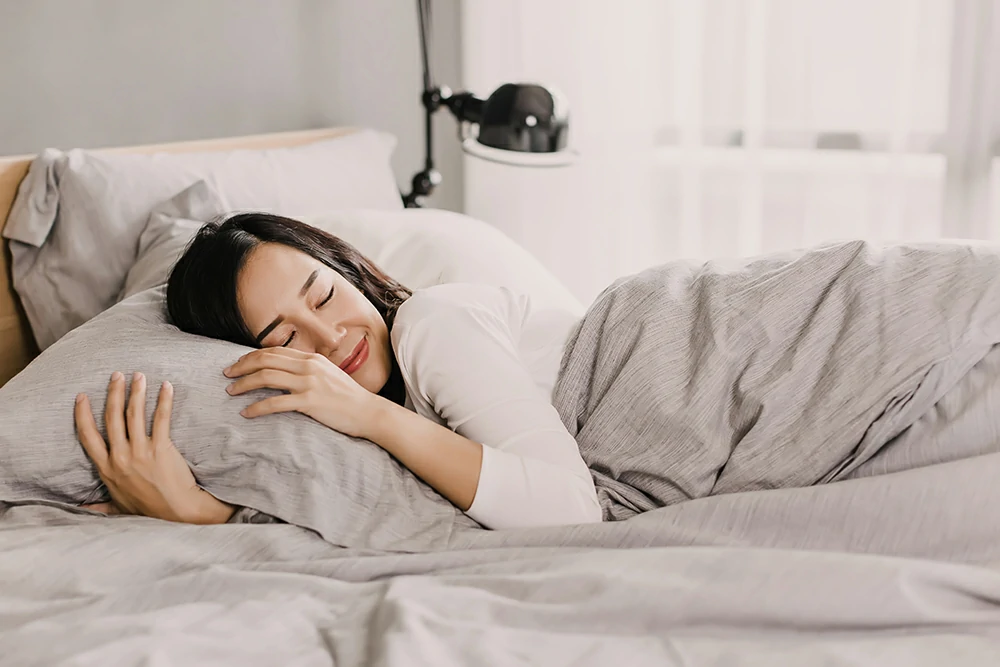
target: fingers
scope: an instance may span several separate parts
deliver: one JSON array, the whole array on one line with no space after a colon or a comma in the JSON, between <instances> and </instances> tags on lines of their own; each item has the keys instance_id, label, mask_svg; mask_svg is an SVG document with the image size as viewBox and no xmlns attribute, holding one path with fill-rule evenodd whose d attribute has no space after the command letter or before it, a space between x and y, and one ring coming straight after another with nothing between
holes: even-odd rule
<instances>
[{"instance_id":1,"label":"fingers","mask_svg":"<svg viewBox=\"0 0 1000 667\"><path fill-rule=\"evenodd\" d=\"M298 396L294 394L284 394L278 396L270 397L254 403L241 411L240 414L245 417L252 418L271 414L296 411L300 404L302 399Z\"/></svg>"},{"instance_id":2,"label":"fingers","mask_svg":"<svg viewBox=\"0 0 1000 667\"><path fill-rule=\"evenodd\" d=\"M88 397L84 394L79 394L76 399L75 416L77 435L88 456L95 464L102 475L107 466L109 456L107 445L99 432Z\"/></svg>"},{"instance_id":3,"label":"fingers","mask_svg":"<svg viewBox=\"0 0 1000 667\"><path fill-rule=\"evenodd\" d=\"M146 389L146 379L142 373L136 372L133 376L130 395L126 412L126 423L129 441L133 451L145 449L148 445L145 415Z\"/></svg>"},{"instance_id":4,"label":"fingers","mask_svg":"<svg viewBox=\"0 0 1000 667\"><path fill-rule=\"evenodd\" d=\"M113 457L116 453L120 455L127 454L128 441L124 417L125 401L125 385L124 376L116 370L112 375L108 390L104 416L110 452Z\"/></svg>"},{"instance_id":5,"label":"fingers","mask_svg":"<svg viewBox=\"0 0 1000 667\"><path fill-rule=\"evenodd\" d=\"M154 415L152 436L155 443L160 443L169 441L170 437L170 422L172 411L174 394L172 385L168 382L164 382L161 386L156 409Z\"/></svg>"},{"instance_id":6,"label":"fingers","mask_svg":"<svg viewBox=\"0 0 1000 667\"><path fill-rule=\"evenodd\" d=\"M232 395L238 395L255 389L266 388L280 389L292 392L301 392L305 390L310 380L305 376L281 370L263 369L243 376L228 386L225 390Z\"/></svg>"},{"instance_id":7,"label":"fingers","mask_svg":"<svg viewBox=\"0 0 1000 667\"><path fill-rule=\"evenodd\" d=\"M228 377L235 378L267 368L298 374L304 374L308 368L307 364L312 355L301 351L277 347L253 351L243 356L235 363L222 372Z\"/></svg>"}]
</instances>

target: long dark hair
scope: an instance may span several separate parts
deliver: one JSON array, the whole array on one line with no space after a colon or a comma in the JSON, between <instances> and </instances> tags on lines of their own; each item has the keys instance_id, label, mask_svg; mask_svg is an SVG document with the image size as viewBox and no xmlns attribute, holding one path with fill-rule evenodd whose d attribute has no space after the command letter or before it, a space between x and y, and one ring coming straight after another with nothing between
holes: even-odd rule
<instances>
[{"instance_id":1,"label":"long dark hair","mask_svg":"<svg viewBox=\"0 0 1000 667\"><path fill-rule=\"evenodd\" d=\"M391 331L398 308L413 292L391 278L350 244L329 233L291 218L263 213L242 213L202 226L171 271L167 286L167 306L169 318L175 326L186 332L254 347L260 347L239 311L237 293L239 275L252 251L263 243L276 243L304 252L337 272L359 289L376 308ZM379 394L401 405L405 399L404 383L393 353L390 377Z\"/></svg>"}]
</instances>

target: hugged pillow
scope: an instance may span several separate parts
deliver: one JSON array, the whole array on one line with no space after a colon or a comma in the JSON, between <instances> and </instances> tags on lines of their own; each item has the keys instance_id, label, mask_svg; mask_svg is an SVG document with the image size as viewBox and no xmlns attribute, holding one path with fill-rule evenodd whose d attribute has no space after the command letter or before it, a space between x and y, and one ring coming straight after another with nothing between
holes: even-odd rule
<instances>
[{"instance_id":1,"label":"hugged pillow","mask_svg":"<svg viewBox=\"0 0 1000 667\"><path fill-rule=\"evenodd\" d=\"M341 137L295 147L215 152L141 154L47 150L34 161L20 187L3 234L11 243L13 280L39 347L44 350L68 331L111 306L121 292L128 271L136 259L139 237L153 208L199 180L210 180L227 205L236 209L254 209L286 214L347 208L401 209L402 203L389 162L396 140L389 134L364 129Z\"/></svg>"},{"instance_id":2,"label":"hugged pillow","mask_svg":"<svg viewBox=\"0 0 1000 667\"><path fill-rule=\"evenodd\" d=\"M159 384L168 379L176 389L171 431L173 441L189 463L200 485L224 501L253 508L315 531L330 542L347 547L416 551L444 548L454 529L478 525L371 442L345 436L295 412L245 420L238 411L276 391L260 390L236 397L227 395L222 370L249 348L180 332L165 321L164 287L158 287L125 300L60 339L0 390L0 501L52 501L76 504L106 500L98 475L76 438L73 416L75 394L82 391L89 395L103 435L103 408L110 373L141 371L148 377L147 418L151 426Z\"/></svg>"}]
</instances>

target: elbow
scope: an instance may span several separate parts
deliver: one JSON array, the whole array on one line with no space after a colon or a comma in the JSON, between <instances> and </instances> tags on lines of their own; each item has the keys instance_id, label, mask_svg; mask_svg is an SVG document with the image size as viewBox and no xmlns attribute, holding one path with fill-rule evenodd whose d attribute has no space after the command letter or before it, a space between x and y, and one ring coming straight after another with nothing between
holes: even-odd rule
<instances>
[{"instance_id":1,"label":"elbow","mask_svg":"<svg viewBox=\"0 0 1000 667\"><path fill-rule=\"evenodd\" d=\"M593 484L589 479L573 478L576 483L570 486L569 492L562 496L558 505L549 508L549 524L554 525L575 525L601 523L603 519L603 511L598 500Z\"/></svg>"}]
</instances>

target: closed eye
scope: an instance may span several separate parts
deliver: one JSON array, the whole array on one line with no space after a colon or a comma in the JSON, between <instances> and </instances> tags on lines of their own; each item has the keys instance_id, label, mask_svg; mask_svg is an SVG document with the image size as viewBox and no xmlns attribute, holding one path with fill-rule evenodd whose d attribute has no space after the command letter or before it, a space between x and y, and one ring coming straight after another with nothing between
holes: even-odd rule
<instances>
[{"instance_id":1,"label":"closed eye","mask_svg":"<svg viewBox=\"0 0 1000 667\"><path fill-rule=\"evenodd\" d=\"M319 303L317 307L322 307L331 300L334 294L335 289L336 288L332 286L328 295Z\"/></svg>"},{"instance_id":2,"label":"closed eye","mask_svg":"<svg viewBox=\"0 0 1000 667\"><path fill-rule=\"evenodd\" d=\"M331 287L331 289L327 296L317 305L317 308L323 307L325 305L331 300L333 296L335 291L335 287ZM293 331L286 340L280 347L288 347L294 339L296 333Z\"/></svg>"}]
</instances>

